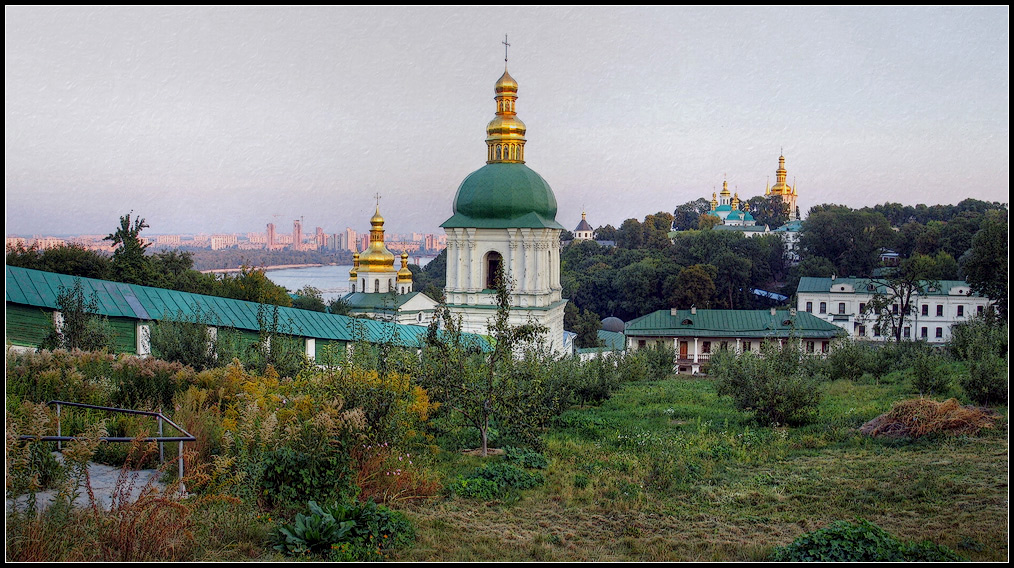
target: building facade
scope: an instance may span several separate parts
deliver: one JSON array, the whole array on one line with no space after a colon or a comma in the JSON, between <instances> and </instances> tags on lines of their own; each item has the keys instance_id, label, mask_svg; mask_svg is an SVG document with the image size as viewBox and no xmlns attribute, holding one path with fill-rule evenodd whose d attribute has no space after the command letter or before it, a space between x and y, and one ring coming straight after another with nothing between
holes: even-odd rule
<instances>
[{"instance_id":1,"label":"building facade","mask_svg":"<svg viewBox=\"0 0 1014 568\"><path fill-rule=\"evenodd\" d=\"M720 310L692 308L688 310L660 310L628 322L625 331L627 350L634 350L661 346L673 348L676 352L677 372L697 373L710 362L713 353L724 351L760 353L762 342L775 342L798 341L801 348L808 353L828 353L833 339L845 335L841 329L808 313L791 310Z\"/></svg>"},{"instance_id":2,"label":"building facade","mask_svg":"<svg viewBox=\"0 0 1014 568\"><path fill-rule=\"evenodd\" d=\"M877 314L871 312L869 307L875 295L886 293L886 289L878 281L866 278L825 278L803 277L797 288L797 310L812 314L845 330L851 338L869 341L886 341L893 338L892 329L880 329L877 324ZM928 288L925 294L915 294L909 314L905 314L902 326L902 340L921 340L933 344L943 344L950 341L952 325L963 322L976 315L982 314L990 304L989 298L972 293L970 286L965 281L943 280ZM896 315L900 308L896 303L892 308Z\"/></svg>"}]
</instances>

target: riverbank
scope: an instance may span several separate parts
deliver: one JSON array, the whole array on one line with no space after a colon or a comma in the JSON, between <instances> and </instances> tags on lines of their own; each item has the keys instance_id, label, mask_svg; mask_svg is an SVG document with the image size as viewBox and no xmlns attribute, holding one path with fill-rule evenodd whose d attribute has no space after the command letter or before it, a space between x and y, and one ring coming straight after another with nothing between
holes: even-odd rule
<instances>
[{"instance_id":1,"label":"riverbank","mask_svg":"<svg viewBox=\"0 0 1014 568\"><path fill-rule=\"evenodd\" d=\"M295 264L275 265L255 268L266 271L278 270L296 268L305 268L327 266L334 266L334 263L326 265L321 263L310 263L308 264ZM230 268L218 269L200 270L201 273L219 274L220 273L236 273L241 272L242 267L238 268Z\"/></svg>"}]
</instances>

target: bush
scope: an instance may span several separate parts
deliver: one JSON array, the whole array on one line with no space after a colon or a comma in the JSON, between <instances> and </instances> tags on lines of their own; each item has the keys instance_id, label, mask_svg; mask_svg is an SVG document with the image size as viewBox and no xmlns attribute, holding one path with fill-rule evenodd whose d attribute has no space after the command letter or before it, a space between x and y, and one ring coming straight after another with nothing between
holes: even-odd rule
<instances>
[{"instance_id":1,"label":"bush","mask_svg":"<svg viewBox=\"0 0 1014 568\"><path fill-rule=\"evenodd\" d=\"M790 340L783 349L768 343L763 344L761 357L751 353L738 355L728 352L720 352L712 359L711 374L717 378L717 390L719 394L732 396L735 407L740 410L752 410L759 421L765 424L803 424L811 419L821 399L817 381L807 374L801 362L802 355Z\"/></svg>"},{"instance_id":2,"label":"bush","mask_svg":"<svg viewBox=\"0 0 1014 568\"><path fill-rule=\"evenodd\" d=\"M326 501L348 498L355 494L352 482L353 473L343 452L329 449L323 453L304 453L287 446L267 453L264 457L264 474L262 479L263 495L271 503L278 505L290 505L317 500Z\"/></svg>"},{"instance_id":3,"label":"bush","mask_svg":"<svg viewBox=\"0 0 1014 568\"><path fill-rule=\"evenodd\" d=\"M190 366L199 371L215 367L217 354L217 338L213 338L208 331L208 323L216 319L213 311L202 313L199 304L195 303L190 316L185 315L182 310L178 310L175 315L165 313L158 322L150 326L150 340L152 355L157 358Z\"/></svg>"},{"instance_id":4,"label":"bush","mask_svg":"<svg viewBox=\"0 0 1014 568\"><path fill-rule=\"evenodd\" d=\"M962 377L961 385L967 396L976 402L983 405L994 404L1006 404L1008 397L1008 384L1007 380L1008 362L1006 357L1002 358L992 354L983 353L981 357L969 360L967 374Z\"/></svg>"},{"instance_id":5,"label":"bush","mask_svg":"<svg viewBox=\"0 0 1014 568\"><path fill-rule=\"evenodd\" d=\"M376 560L380 555L380 551L407 543L414 537L414 528L404 515L371 502L349 505L336 504L321 506L311 500L308 504L309 512L297 514L294 523L278 525L270 536L275 549L290 555L313 554L321 555L327 553L341 560Z\"/></svg>"},{"instance_id":6,"label":"bush","mask_svg":"<svg viewBox=\"0 0 1014 568\"><path fill-rule=\"evenodd\" d=\"M540 469L546 469L549 463L546 457L542 454L530 449L526 449L511 447L504 448L506 460L523 468Z\"/></svg>"},{"instance_id":7,"label":"bush","mask_svg":"<svg viewBox=\"0 0 1014 568\"><path fill-rule=\"evenodd\" d=\"M449 488L450 492L464 497L478 498L486 500L503 499L512 499L517 497L519 491L536 487L543 484L545 480L542 474L529 472L512 464L503 462L497 462L474 470L469 474L459 477Z\"/></svg>"},{"instance_id":8,"label":"bush","mask_svg":"<svg viewBox=\"0 0 1014 568\"><path fill-rule=\"evenodd\" d=\"M860 519L855 524L844 521L837 521L827 527L802 535L790 544L782 547L776 547L770 559L777 562L875 562L898 561L903 562L926 561L961 561L965 560L947 547L929 542L909 543L901 541L873 523Z\"/></svg>"},{"instance_id":9,"label":"bush","mask_svg":"<svg viewBox=\"0 0 1014 568\"><path fill-rule=\"evenodd\" d=\"M924 351L915 356L912 363L913 387L921 394L945 394L951 389L952 378L941 356Z\"/></svg>"}]
</instances>

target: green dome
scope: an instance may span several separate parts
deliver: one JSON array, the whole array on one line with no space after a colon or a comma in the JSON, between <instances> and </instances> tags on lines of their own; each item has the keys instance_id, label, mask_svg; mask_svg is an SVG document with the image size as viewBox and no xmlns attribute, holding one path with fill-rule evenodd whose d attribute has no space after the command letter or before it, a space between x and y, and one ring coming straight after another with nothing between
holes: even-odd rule
<instances>
[{"instance_id":1,"label":"green dome","mask_svg":"<svg viewBox=\"0 0 1014 568\"><path fill-rule=\"evenodd\" d=\"M458 188L453 205L454 215L440 226L446 228L469 227L480 228L541 228L564 229L556 221L557 203L551 188L541 176L522 163L490 163L467 176Z\"/></svg>"}]
</instances>

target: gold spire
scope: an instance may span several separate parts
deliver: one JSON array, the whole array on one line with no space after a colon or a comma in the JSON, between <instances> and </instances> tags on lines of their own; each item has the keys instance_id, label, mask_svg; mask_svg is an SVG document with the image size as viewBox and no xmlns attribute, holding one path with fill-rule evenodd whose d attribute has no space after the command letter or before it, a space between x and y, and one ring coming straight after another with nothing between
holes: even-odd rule
<instances>
[{"instance_id":1,"label":"gold spire","mask_svg":"<svg viewBox=\"0 0 1014 568\"><path fill-rule=\"evenodd\" d=\"M408 258L409 256L407 252L403 252L401 255L401 268L397 274L397 283L412 282L412 273L408 266Z\"/></svg>"},{"instance_id":2,"label":"gold spire","mask_svg":"<svg viewBox=\"0 0 1014 568\"><path fill-rule=\"evenodd\" d=\"M723 189L720 195L723 197L729 197L731 194L728 189L727 184L727 180L723 181Z\"/></svg>"},{"instance_id":3,"label":"gold spire","mask_svg":"<svg viewBox=\"0 0 1014 568\"><path fill-rule=\"evenodd\" d=\"M350 282L355 283L357 280L359 264L360 253L358 251L353 253L353 266L349 274L350 278Z\"/></svg>"},{"instance_id":4,"label":"gold spire","mask_svg":"<svg viewBox=\"0 0 1014 568\"><path fill-rule=\"evenodd\" d=\"M518 91L518 83L508 74L505 55L505 71L495 85L496 116L487 126L487 163L524 163L525 125L516 115L515 105ZM508 45L505 38L505 50Z\"/></svg>"},{"instance_id":5,"label":"gold spire","mask_svg":"<svg viewBox=\"0 0 1014 568\"><path fill-rule=\"evenodd\" d=\"M713 192L713 196L711 202L711 210L713 211L717 208L718 204L717 196L715 192Z\"/></svg>"},{"instance_id":6,"label":"gold spire","mask_svg":"<svg viewBox=\"0 0 1014 568\"><path fill-rule=\"evenodd\" d=\"M731 205L733 210L738 210L740 201L738 197L738 190L734 195L732 199Z\"/></svg>"},{"instance_id":7,"label":"gold spire","mask_svg":"<svg viewBox=\"0 0 1014 568\"><path fill-rule=\"evenodd\" d=\"M370 242L369 246L359 257L358 271L367 272L388 272L394 270L394 254L385 247L384 240L384 218L379 214L379 206L371 219Z\"/></svg>"},{"instance_id":8,"label":"gold spire","mask_svg":"<svg viewBox=\"0 0 1014 568\"><path fill-rule=\"evenodd\" d=\"M779 195L791 195L791 188L786 183L786 177L787 171L785 168L785 160L784 155L779 155L779 165L776 171L776 182L770 189L770 194Z\"/></svg>"}]
</instances>

